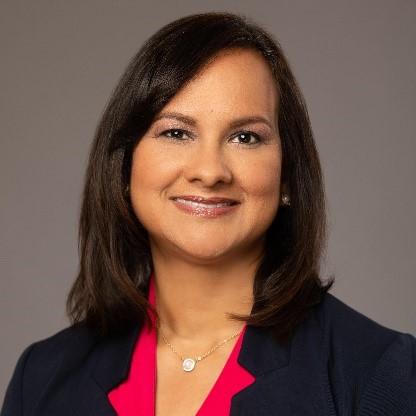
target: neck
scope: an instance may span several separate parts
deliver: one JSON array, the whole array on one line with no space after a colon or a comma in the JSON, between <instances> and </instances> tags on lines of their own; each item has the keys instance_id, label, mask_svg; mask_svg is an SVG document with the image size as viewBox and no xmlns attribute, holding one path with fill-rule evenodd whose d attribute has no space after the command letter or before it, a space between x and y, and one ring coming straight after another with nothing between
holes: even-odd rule
<instances>
[{"instance_id":1,"label":"neck","mask_svg":"<svg viewBox=\"0 0 416 416\"><path fill-rule=\"evenodd\" d=\"M182 261L175 256L159 255L155 249L153 257L155 276L156 306L160 323L164 333L171 338L172 336L190 340L195 338L206 339L227 338L230 334L240 331L245 323L231 318L229 314L240 315L248 315L252 309L253 301L253 290L254 278L258 263L258 258L227 262L212 264L198 264Z\"/></svg>"}]
</instances>

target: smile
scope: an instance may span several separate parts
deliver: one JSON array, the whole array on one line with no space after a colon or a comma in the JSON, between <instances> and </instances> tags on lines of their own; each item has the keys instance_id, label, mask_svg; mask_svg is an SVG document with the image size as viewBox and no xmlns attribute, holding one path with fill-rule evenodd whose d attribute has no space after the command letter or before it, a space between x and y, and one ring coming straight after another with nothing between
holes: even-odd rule
<instances>
[{"instance_id":1,"label":"smile","mask_svg":"<svg viewBox=\"0 0 416 416\"><path fill-rule=\"evenodd\" d=\"M202 197L192 196L188 196L184 197L175 197L171 199L179 209L190 214L212 218L226 215L234 211L235 208L239 205L238 201L226 198L216 197L207 199Z\"/></svg>"},{"instance_id":2,"label":"smile","mask_svg":"<svg viewBox=\"0 0 416 416\"><path fill-rule=\"evenodd\" d=\"M175 198L175 201L195 207L212 208L217 208L227 206L231 206L233 202L208 203L200 202L178 198Z\"/></svg>"}]
</instances>

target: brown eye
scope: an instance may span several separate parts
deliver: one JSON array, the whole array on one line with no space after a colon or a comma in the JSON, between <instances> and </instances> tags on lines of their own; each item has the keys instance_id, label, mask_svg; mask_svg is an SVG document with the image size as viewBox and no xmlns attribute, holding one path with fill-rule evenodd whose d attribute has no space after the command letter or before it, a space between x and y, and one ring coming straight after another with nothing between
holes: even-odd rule
<instances>
[{"instance_id":1,"label":"brown eye","mask_svg":"<svg viewBox=\"0 0 416 416\"><path fill-rule=\"evenodd\" d=\"M188 138L187 133L182 130L175 129L171 129L163 132L161 135L167 137L175 139L182 140Z\"/></svg>"},{"instance_id":2,"label":"brown eye","mask_svg":"<svg viewBox=\"0 0 416 416\"><path fill-rule=\"evenodd\" d=\"M241 132L242 133L238 133L236 136L235 135L231 141L234 143L236 143L250 145L259 143L261 141L260 137L256 134L251 132Z\"/></svg>"}]
</instances>

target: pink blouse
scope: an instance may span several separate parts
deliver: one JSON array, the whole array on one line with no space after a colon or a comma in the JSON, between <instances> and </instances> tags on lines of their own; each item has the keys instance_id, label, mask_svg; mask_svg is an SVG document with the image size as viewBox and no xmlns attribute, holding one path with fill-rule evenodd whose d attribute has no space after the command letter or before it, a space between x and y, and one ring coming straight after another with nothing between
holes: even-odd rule
<instances>
[{"instance_id":1,"label":"pink blouse","mask_svg":"<svg viewBox=\"0 0 416 416\"><path fill-rule=\"evenodd\" d=\"M108 393L109 401L116 411L118 416L155 416L156 368L156 346L157 336L154 321L151 329L144 328L139 335L133 354L130 370L127 378L124 382ZM238 339L223 369L214 385L203 403L196 416L226 416L230 415L231 400L232 396L253 382L254 378L250 373L238 364L237 360L241 347L244 334L244 329ZM151 279L149 298L150 304L155 305L155 292L153 279Z\"/></svg>"}]
</instances>

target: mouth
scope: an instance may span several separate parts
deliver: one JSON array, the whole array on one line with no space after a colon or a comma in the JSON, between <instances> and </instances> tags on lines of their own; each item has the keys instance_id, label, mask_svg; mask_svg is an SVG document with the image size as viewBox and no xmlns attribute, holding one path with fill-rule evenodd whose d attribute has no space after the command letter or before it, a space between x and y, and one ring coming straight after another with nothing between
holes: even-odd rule
<instances>
[{"instance_id":1,"label":"mouth","mask_svg":"<svg viewBox=\"0 0 416 416\"><path fill-rule=\"evenodd\" d=\"M217 208L231 206L236 205L237 201L220 198L214 198L206 199L198 197L194 197L190 198L189 197L185 198L173 198L174 201L191 206L195 207L212 208Z\"/></svg>"},{"instance_id":2,"label":"mouth","mask_svg":"<svg viewBox=\"0 0 416 416\"><path fill-rule=\"evenodd\" d=\"M181 196L171 198L175 205L180 209L190 214L208 217L217 217L225 215L232 212L240 203L239 201L232 199L221 197L214 197L206 198L198 196Z\"/></svg>"}]
</instances>

